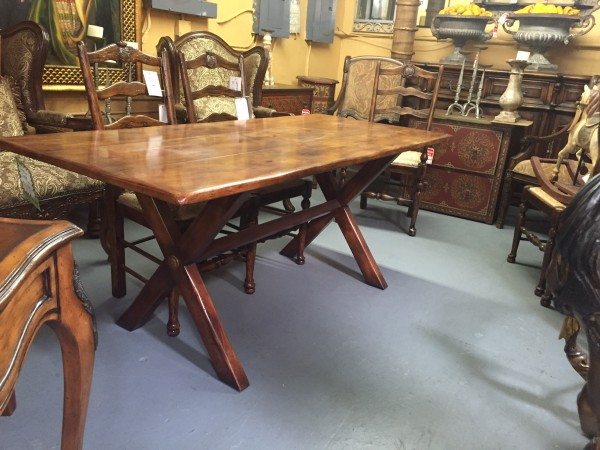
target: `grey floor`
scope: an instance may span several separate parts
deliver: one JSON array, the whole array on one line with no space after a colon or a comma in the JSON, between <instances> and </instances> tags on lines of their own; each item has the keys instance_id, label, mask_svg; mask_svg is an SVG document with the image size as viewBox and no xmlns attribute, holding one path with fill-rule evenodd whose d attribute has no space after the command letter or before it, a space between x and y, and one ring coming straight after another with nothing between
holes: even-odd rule
<instances>
[{"instance_id":1,"label":"grey floor","mask_svg":"<svg viewBox=\"0 0 600 450\"><path fill-rule=\"evenodd\" d=\"M138 281L130 280L126 299L111 298L108 265L97 241L82 239L75 243L75 252L85 286L97 309L99 340L85 440L87 449L471 449L578 449L587 441L580 433L575 400L582 383L562 355L562 344L557 338L561 316L540 306L533 293L542 253L525 243L515 265L505 263L513 232L511 224L506 229L421 211L416 239L406 236L407 218L395 207L374 202L366 213L353 206L367 240L390 286L383 292L362 283L351 255L336 226L330 226L307 251L307 264L301 268L277 253L286 241L282 239L260 246L256 270L257 293L250 297L241 290L243 264L234 263L205 277L226 328L249 377L250 387L240 394L217 381L184 307L181 314L183 331L178 338L168 338L165 332L166 310L163 306L146 326L130 334L113 323L141 287ZM59 449L62 402L62 372L58 345L50 331L41 332L31 351L17 386L18 409L12 417L0 418L0 449Z\"/></svg>"}]
</instances>

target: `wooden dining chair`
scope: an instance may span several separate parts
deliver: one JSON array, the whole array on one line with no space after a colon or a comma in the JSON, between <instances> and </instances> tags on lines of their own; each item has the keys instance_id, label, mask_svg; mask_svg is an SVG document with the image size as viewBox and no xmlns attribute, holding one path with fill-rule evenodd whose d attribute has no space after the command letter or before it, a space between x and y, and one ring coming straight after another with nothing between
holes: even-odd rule
<instances>
[{"instance_id":1,"label":"wooden dining chair","mask_svg":"<svg viewBox=\"0 0 600 450\"><path fill-rule=\"evenodd\" d=\"M235 120L239 117L235 104L235 98L246 99L250 118L262 118L292 115L260 106L262 87L268 58L263 47L258 46L244 52L236 51L217 35L204 31L195 31L180 37L174 42L168 37L161 38L157 48L168 50L174 55L171 60L176 61L180 79L173 82L180 90L180 99L185 109L183 116L190 122L211 122L225 120ZM300 197L303 210L309 207L312 190L312 181L299 179L256 191L254 195L261 209L267 209L278 214L286 214L296 210L289 199ZM229 84L231 77L241 77L240 90L231 88ZM299 265L304 264L305 258L302 247L294 260ZM272 207L278 202L283 202L283 209ZM299 233L304 234L305 224L299 227ZM252 244L250 252L255 252L256 244ZM276 147L272 154L277 155ZM257 216L250 220L258 220Z\"/></svg>"},{"instance_id":2,"label":"wooden dining chair","mask_svg":"<svg viewBox=\"0 0 600 450\"><path fill-rule=\"evenodd\" d=\"M409 118L425 120L427 131L431 128L432 121L443 72L445 66L440 66L438 73L427 71L412 64L398 61L388 58L372 56L361 56L352 58L348 56L345 60L342 86L337 101L329 111L343 117L350 117L355 119L406 125L410 126ZM369 198L395 202L399 205L409 206L407 214L410 218L408 234L413 237L416 233L416 223L420 201L420 195L423 188L427 157L427 147L417 151L403 152L370 187L361 194L360 208L365 209ZM341 178L343 183L346 176L342 170Z\"/></svg>"},{"instance_id":3,"label":"wooden dining chair","mask_svg":"<svg viewBox=\"0 0 600 450\"><path fill-rule=\"evenodd\" d=\"M127 114L114 122L107 124L101 110L100 102L116 96L134 97L140 95L147 95L147 88L144 83L137 81L117 81L107 87L101 89L96 86L91 66L96 63L104 64L108 60L114 61L118 64L141 64L159 69L159 76L163 90L168 124L176 123L172 85L170 72L172 65L169 59L172 55L167 51L161 51L158 57L148 55L121 42L114 44L93 52L88 52L84 43L79 42L78 51L86 92L94 129L105 130L167 125L154 118L141 114ZM153 236L146 237L133 241L125 240L124 223L125 217L149 229L136 196L133 192L123 192L109 185L106 190L103 223L103 234L111 265L112 294L116 297L123 297L126 293L126 272L145 283L146 278L125 263L125 250L129 249L159 264L159 259L141 247L141 244L153 240ZM208 270L215 268L234 258L244 259L246 264L245 290L249 293L253 293L255 284L253 279L255 254L251 249L233 250L201 265L201 269ZM169 297L169 318L167 329L169 335L176 336L180 330L178 315L179 293L173 290ZM183 229L194 219L205 205L199 204L188 207L176 207L176 220ZM253 224L257 208L255 199L251 198L237 213L242 228Z\"/></svg>"},{"instance_id":4,"label":"wooden dining chair","mask_svg":"<svg viewBox=\"0 0 600 450\"><path fill-rule=\"evenodd\" d=\"M0 218L0 416L10 416L16 408L15 386L28 351L40 328L46 324L52 328L59 340L62 356L64 385L62 450L76 450L82 447L94 363L95 341L93 310L76 277L71 246L71 241L84 233L78 227L66 221L40 221ZM56 409L52 404L46 409ZM44 446L51 447L47 441Z\"/></svg>"}]
</instances>

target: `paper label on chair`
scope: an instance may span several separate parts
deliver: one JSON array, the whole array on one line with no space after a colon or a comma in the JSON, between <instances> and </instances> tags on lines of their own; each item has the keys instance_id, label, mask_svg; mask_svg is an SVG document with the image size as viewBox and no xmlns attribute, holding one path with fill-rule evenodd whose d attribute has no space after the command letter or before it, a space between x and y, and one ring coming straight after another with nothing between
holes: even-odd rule
<instances>
[{"instance_id":1,"label":"paper label on chair","mask_svg":"<svg viewBox=\"0 0 600 450\"><path fill-rule=\"evenodd\" d=\"M236 115L238 120L246 120L250 119L250 115L249 111L248 102L246 98L244 97L236 97L235 100Z\"/></svg>"},{"instance_id":2,"label":"paper label on chair","mask_svg":"<svg viewBox=\"0 0 600 450\"><path fill-rule=\"evenodd\" d=\"M430 147L428 147L427 150L427 157L426 164L432 164L434 156L435 151L434 148Z\"/></svg>"},{"instance_id":3,"label":"paper label on chair","mask_svg":"<svg viewBox=\"0 0 600 450\"><path fill-rule=\"evenodd\" d=\"M518 51L515 59L521 61L526 61L529 59L530 53L531 52L525 51Z\"/></svg>"},{"instance_id":4,"label":"paper label on chair","mask_svg":"<svg viewBox=\"0 0 600 450\"><path fill-rule=\"evenodd\" d=\"M168 119L167 112L165 104L160 104L158 105L159 121L164 123L168 123Z\"/></svg>"},{"instance_id":5,"label":"paper label on chair","mask_svg":"<svg viewBox=\"0 0 600 450\"><path fill-rule=\"evenodd\" d=\"M147 70L143 70L143 75L147 90L149 96L153 96L162 97L162 91L159 79L158 73L153 71Z\"/></svg>"},{"instance_id":6,"label":"paper label on chair","mask_svg":"<svg viewBox=\"0 0 600 450\"><path fill-rule=\"evenodd\" d=\"M241 77L233 76L231 76L229 80L229 88L233 90L241 92L242 90L242 81Z\"/></svg>"}]
</instances>

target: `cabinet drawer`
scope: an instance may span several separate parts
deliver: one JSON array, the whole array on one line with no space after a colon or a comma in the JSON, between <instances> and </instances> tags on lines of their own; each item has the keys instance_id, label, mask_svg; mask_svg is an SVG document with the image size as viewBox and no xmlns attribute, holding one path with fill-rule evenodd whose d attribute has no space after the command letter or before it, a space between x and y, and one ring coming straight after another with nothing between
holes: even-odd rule
<instances>
[{"instance_id":1,"label":"cabinet drawer","mask_svg":"<svg viewBox=\"0 0 600 450\"><path fill-rule=\"evenodd\" d=\"M575 110L577 102L579 101L584 89L583 85L581 83L571 82L564 82L561 86L557 96L556 103L557 107L566 109Z\"/></svg>"},{"instance_id":2,"label":"cabinet drawer","mask_svg":"<svg viewBox=\"0 0 600 450\"><path fill-rule=\"evenodd\" d=\"M551 96L554 82L549 81L535 80L524 78L522 81L523 106L542 106L550 104ZM485 97L486 100L499 100L501 96L506 90L508 83L508 78L505 77L491 76L488 82L488 90Z\"/></svg>"},{"instance_id":3,"label":"cabinet drawer","mask_svg":"<svg viewBox=\"0 0 600 450\"><path fill-rule=\"evenodd\" d=\"M451 135L452 139L435 146L434 166L456 168L488 175L492 175L496 173L503 135L503 131L470 126L464 124L434 123L431 131L437 131ZM418 122L416 127L424 129L426 124L422 122Z\"/></svg>"},{"instance_id":4,"label":"cabinet drawer","mask_svg":"<svg viewBox=\"0 0 600 450\"><path fill-rule=\"evenodd\" d=\"M493 214L491 210L492 194L494 179L481 175L456 172L450 169L435 167L428 167L425 178L428 185L422 193L422 207L425 209L457 216L491 223Z\"/></svg>"}]
</instances>

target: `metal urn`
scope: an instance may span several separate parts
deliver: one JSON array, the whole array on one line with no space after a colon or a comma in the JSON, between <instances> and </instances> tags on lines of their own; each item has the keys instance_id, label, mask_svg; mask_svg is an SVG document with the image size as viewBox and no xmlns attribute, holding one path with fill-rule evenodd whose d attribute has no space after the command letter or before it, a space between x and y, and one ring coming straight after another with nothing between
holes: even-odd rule
<instances>
[{"instance_id":1,"label":"metal urn","mask_svg":"<svg viewBox=\"0 0 600 450\"><path fill-rule=\"evenodd\" d=\"M512 59L507 61L511 68L508 85L505 91L501 96L499 100L499 104L502 110L494 119L496 121L514 123L520 119L517 109L521 106L523 99L522 87L521 87L524 69L528 66L528 61Z\"/></svg>"},{"instance_id":2,"label":"metal urn","mask_svg":"<svg viewBox=\"0 0 600 450\"><path fill-rule=\"evenodd\" d=\"M464 45L469 41L480 43L487 41L492 37L492 32L486 32L485 29L488 24L496 22L493 18L488 16L447 15L439 14L433 20L431 26L432 35L439 39L452 39L454 44L454 49L451 55L441 59L440 62L444 64L462 64L465 58L464 54L462 54Z\"/></svg>"},{"instance_id":3,"label":"metal urn","mask_svg":"<svg viewBox=\"0 0 600 450\"><path fill-rule=\"evenodd\" d=\"M566 45L574 38L586 34L595 24L594 16L590 15L580 16L557 14L510 14L503 24L503 29L515 39L520 44L524 44L532 51L528 60L529 64L526 70L539 71L556 71L558 66L550 62L544 55L549 49L558 45ZM508 28L518 21L519 25L517 32Z\"/></svg>"}]
</instances>

